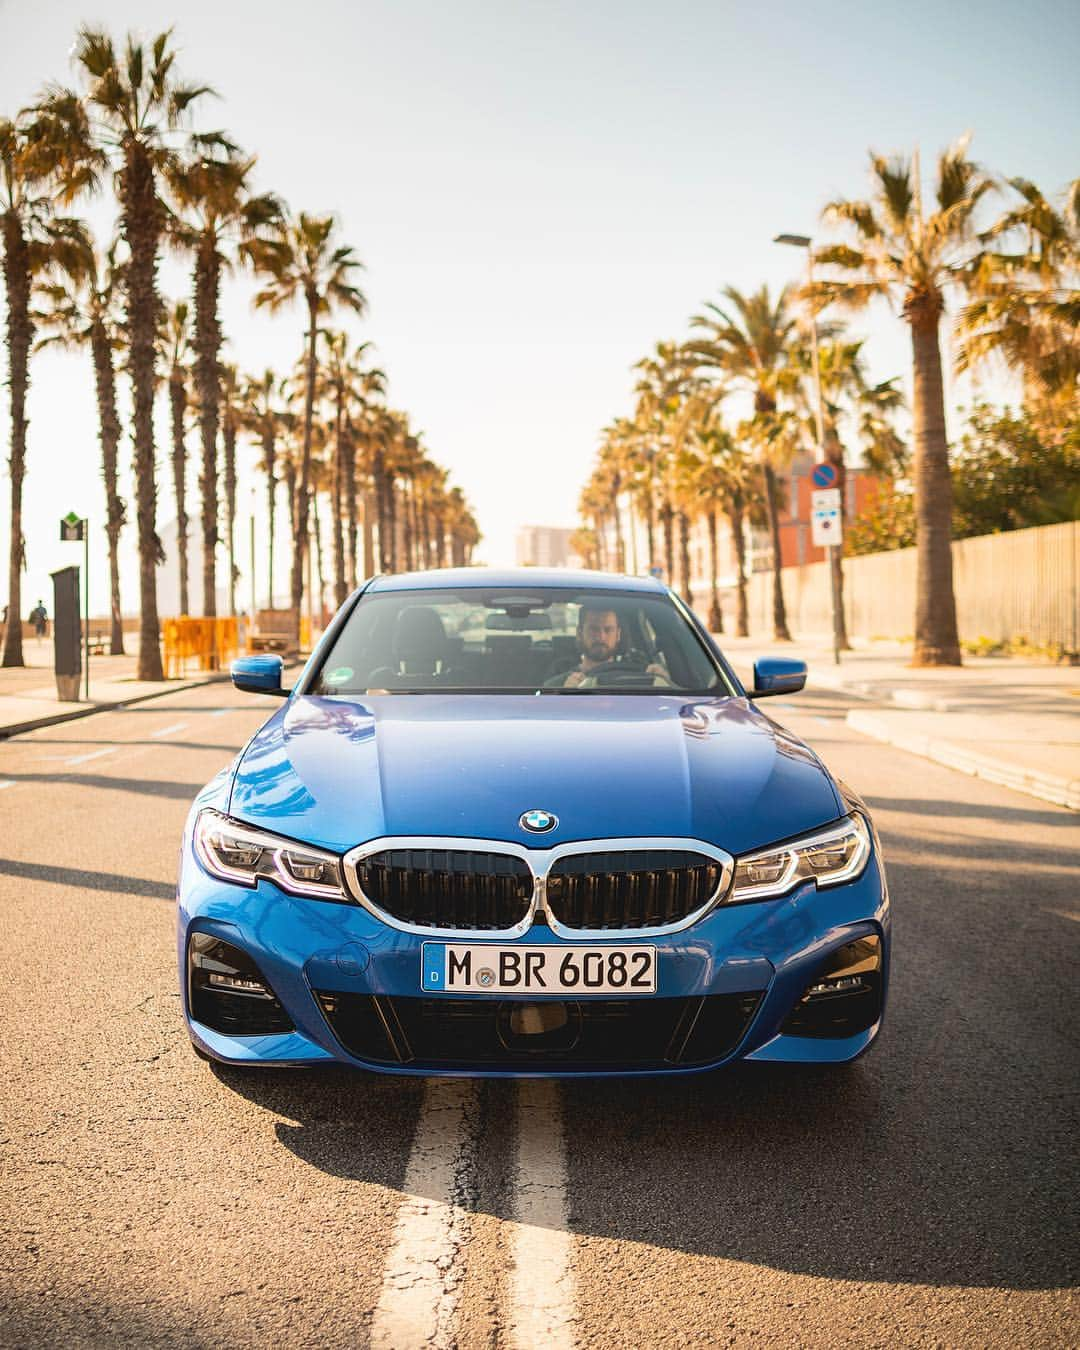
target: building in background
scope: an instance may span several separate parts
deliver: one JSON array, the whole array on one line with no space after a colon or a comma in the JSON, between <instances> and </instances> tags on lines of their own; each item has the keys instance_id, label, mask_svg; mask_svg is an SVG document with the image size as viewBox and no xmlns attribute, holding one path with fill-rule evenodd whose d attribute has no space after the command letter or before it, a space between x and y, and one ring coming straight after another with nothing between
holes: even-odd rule
<instances>
[{"instance_id":1,"label":"building in background","mask_svg":"<svg viewBox=\"0 0 1080 1350\"><path fill-rule=\"evenodd\" d=\"M575 531L570 528L539 525L531 525L520 528L516 538L516 561L518 566L532 566L544 568L578 567L582 563L571 547L571 539Z\"/></svg>"}]
</instances>

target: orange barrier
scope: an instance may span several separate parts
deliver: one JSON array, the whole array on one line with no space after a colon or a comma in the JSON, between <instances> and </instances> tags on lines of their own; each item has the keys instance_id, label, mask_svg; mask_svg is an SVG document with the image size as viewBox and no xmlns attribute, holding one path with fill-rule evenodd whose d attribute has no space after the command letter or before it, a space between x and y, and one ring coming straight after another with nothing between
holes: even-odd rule
<instances>
[{"instance_id":1,"label":"orange barrier","mask_svg":"<svg viewBox=\"0 0 1080 1350\"><path fill-rule=\"evenodd\" d=\"M181 617L164 620L162 625L165 675L167 679L184 676L192 662L197 670L212 671L225 667L237 655L239 648L239 623L236 617L214 618Z\"/></svg>"}]
</instances>

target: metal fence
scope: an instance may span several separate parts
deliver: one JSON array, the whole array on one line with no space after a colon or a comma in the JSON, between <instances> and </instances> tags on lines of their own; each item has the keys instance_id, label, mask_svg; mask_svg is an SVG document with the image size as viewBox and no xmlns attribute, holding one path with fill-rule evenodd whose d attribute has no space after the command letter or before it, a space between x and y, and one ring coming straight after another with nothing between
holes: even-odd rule
<instances>
[{"instance_id":1,"label":"metal fence","mask_svg":"<svg viewBox=\"0 0 1080 1350\"><path fill-rule=\"evenodd\" d=\"M1075 653L1079 643L1080 521L1060 524L964 539L953 543L954 579L960 639L1004 641L1018 639ZM911 548L844 559L845 611L849 633L854 636L908 638L914 634L916 551ZM783 583L789 625L793 632L820 633L831 631L831 598L827 563L784 568ZM771 574L760 572L750 579L750 620L753 633L771 632Z\"/></svg>"}]
</instances>

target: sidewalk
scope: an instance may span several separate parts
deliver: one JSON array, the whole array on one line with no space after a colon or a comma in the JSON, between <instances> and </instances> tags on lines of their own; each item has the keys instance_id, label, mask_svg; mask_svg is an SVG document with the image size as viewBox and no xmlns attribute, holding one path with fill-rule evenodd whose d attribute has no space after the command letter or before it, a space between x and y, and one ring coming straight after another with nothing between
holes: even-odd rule
<instances>
[{"instance_id":1,"label":"sidewalk","mask_svg":"<svg viewBox=\"0 0 1080 1350\"><path fill-rule=\"evenodd\" d=\"M53 646L51 638L39 643L34 639L24 642L25 667L0 668L0 739L41 726L88 715L93 712L137 702L163 694L227 678L226 674L203 672L161 682L145 682L136 679L136 656L91 656L90 661L90 701L64 702L58 701L53 666ZM137 644L137 635L131 635L130 646Z\"/></svg>"},{"instance_id":2,"label":"sidewalk","mask_svg":"<svg viewBox=\"0 0 1080 1350\"><path fill-rule=\"evenodd\" d=\"M784 655L806 660L809 668L808 689L832 688L865 699L868 706L849 711L846 720L853 730L975 776L982 777L1075 810L1080 810L1080 668L1047 664L1016 657L968 657L961 668L911 669L911 646L890 642L856 642L856 651L841 653L841 665L835 666L828 636L802 637L789 645L720 635L719 643L746 684L752 684L752 663L757 656Z\"/></svg>"}]
</instances>

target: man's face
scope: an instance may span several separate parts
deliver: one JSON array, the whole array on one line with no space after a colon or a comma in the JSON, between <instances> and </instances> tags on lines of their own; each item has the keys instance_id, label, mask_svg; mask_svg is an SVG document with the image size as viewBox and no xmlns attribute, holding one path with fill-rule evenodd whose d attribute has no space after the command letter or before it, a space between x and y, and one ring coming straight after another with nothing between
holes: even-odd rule
<instances>
[{"instance_id":1,"label":"man's face","mask_svg":"<svg viewBox=\"0 0 1080 1350\"><path fill-rule=\"evenodd\" d=\"M620 628L616 614L612 611L589 610L584 613L579 630L579 644L584 655L590 661L597 664L614 660L617 652L620 640Z\"/></svg>"}]
</instances>

